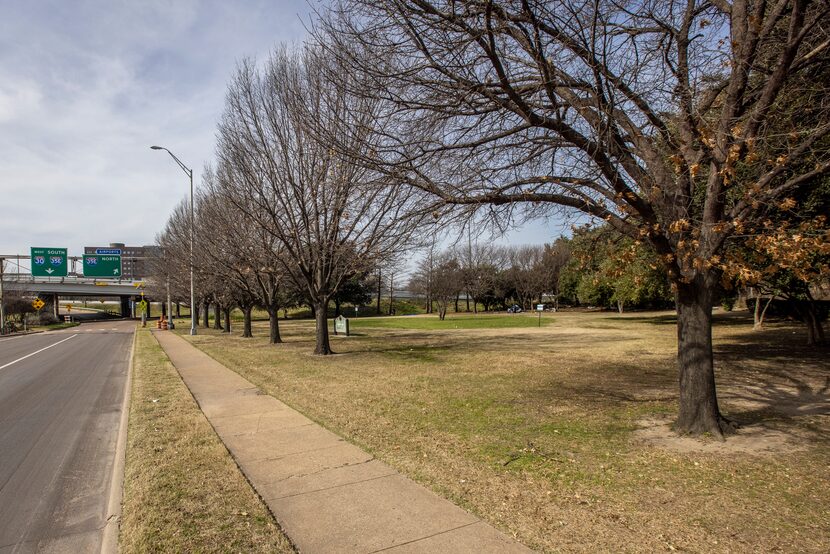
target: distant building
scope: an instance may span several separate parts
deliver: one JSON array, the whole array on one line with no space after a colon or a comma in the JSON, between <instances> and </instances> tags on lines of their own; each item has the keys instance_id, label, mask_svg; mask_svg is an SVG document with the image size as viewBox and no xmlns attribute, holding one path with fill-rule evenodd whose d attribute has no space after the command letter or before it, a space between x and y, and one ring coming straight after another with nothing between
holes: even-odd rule
<instances>
[{"instance_id":1,"label":"distant building","mask_svg":"<svg viewBox=\"0 0 830 554\"><path fill-rule=\"evenodd\" d=\"M111 243L107 246L84 246L84 254L95 254L97 250L112 250L117 249L121 250L122 272L122 278L127 279L142 279L148 277L151 271L151 259L160 255L160 249L157 245L134 246L127 246L122 243Z\"/></svg>"}]
</instances>

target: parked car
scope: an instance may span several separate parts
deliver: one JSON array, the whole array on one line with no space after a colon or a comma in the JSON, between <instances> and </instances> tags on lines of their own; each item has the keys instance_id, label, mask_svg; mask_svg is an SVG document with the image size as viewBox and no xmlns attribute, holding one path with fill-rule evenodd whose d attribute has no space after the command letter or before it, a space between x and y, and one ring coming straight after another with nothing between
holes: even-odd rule
<instances>
[{"instance_id":1,"label":"parked car","mask_svg":"<svg viewBox=\"0 0 830 554\"><path fill-rule=\"evenodd\" d=\"M517 304L515 304L511 306L507 309L508 314L509 313L520 313L523 311L522 307Z\"/></svg>"}]
</instances>

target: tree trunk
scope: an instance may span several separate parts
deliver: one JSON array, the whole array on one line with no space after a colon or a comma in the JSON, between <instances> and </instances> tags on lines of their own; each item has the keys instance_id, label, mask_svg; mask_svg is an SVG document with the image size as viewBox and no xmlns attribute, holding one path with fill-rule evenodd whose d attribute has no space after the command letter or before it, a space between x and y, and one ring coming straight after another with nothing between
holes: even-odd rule
<instances>
[{"instance_id":1,"label":"tree trunk","mask_svg":"<svg viewBox=\"0 0 830 554\"><path fill-rule=\"evenodd\" d=\"M618 312L619 314L623 314L624 312L624 302L620 300L618 300L617 303Z\"/></svg>"},{"instance_id":2,"label":"tree trunk","mask_svg":"<svg viewBox=\"0 0 830 554\"><path fill-rule=\"evenodd\" d=\"M267 309L269 316L269 344L277 344L282 343L279 327L279 322L278 309L279 308L272 306Z\"/></svg>"},{"instance_id":3,"label":"tree trunk","mask_svg":"<svg viewBox=\"0 0 830 554\"><path fill-rule=\"evenodd\" d=\"M209 318L209 303L205 302L203 306L203 325L206 329L210 327Z\"/></svg>"},{"instance_id":4,"label":"tree trunk","mask_svg":"<svg viewBox=\"0 0 830 554\"><path fill-rule=\"evenodd\" d=\"M470 312L470 299L469 292L465 292L466 304L466 312Z\"/></svg>"},{"instance_id":5,"label":"tree trunk","mask_svg":"<svg viewBox=\"0 0 830 554\"><path fill-rule=\"evenodd\" d=\"M378 281L377 300L376 309L377 315L381 315L381 306L382 284L382 275L380 271L378 271Z\"/></svg>"},{"instance_id":6,"label":"tree trunk","mask_svg":"<svg viewBox=\"0 0 830 554\"><path fill-rule=\"evenodd\" d=\"M243 338L252 338L252 323L251 318L252 306L244 306L243 309Z\"/></svg>"},{"instance_id":7,"label":"tree trunk","mask_svg":"<svg viewBox=\"0 0 830 554\"><path fill-rule=\"evenodd\" d=\"M213 328L216 330L222 330L221 318L222 314L221 315L222 309L218 303L214 303L214 321Z\"/></svg>"},{"instance_id":8,"label":"tree trunk","mask_svg":"<svg viewBox=\"0 0 830 554\"><path fill-rule=\"evenodd\" d=\"M180 303L178 302L175 303L176 311L175 309L176 318L181 318L180 307L181 309Z\"/></svg>"},{"instance_id":9,"label":"tree trunk","mask_svg":"<svg viewBox=\"0 0 830 554\"><path fill-rule=\"evenodd\" d=\"M757 294L755 299L754 322L753 326L753 330L758 330L763 329L763 326L766 312L772 301L774 297L772 294L765 304L763 310L760 309L761 299L761 295Z\"/></svg>"},{"instance_id":10,"label":"tree trunk","mask_svg":"<svg viewBox=\"0 0 830 554\"><path fill-rule=\"evenodd\" d=\"M231 333L231 314L232 308L228 307L224 309L224 333Z\"/></svg>"},{"instance_id":11,"label":"tree trunk","mask_svg":"<svg viewBox=\"0 0 830 554\"><path fill-rule=\"evenodd\" d=\"M394 274L391 274L390 276L389 307L389 315L394 315Z\"/></svg>"},{"instance_id":12,"label":"tree trunk","mask_svg":"<svg viewBox=\"0 0 830 554\"><path fill-rule=\"evenodd\" d=\"M744 309L749 310L748 300L748 296L747 289L744 287L738 290L738 295L736 301L736 309Z\"/></svg>"},{"instance_id":13,"label":"tree trunk","mask_svg":"<svg viewBox=\"0 0 830 554\"><path fill-rule=\"evenodd\" d=\"M335 300L335 317L337 317L341 315L341 305L339 300Z\"/></svg>"},{"instance_id":14,"label":"tree trunk","mask_svg":"<svg viewBox=\"0 0 830 554\"><path fill-rule=\"evenodd\" d=\"M806 301L795 301L797 310L806 324L808 333L807 342L807 346L814 346L820 344L824 341L824 333L818 312L813 301L808 300Z\"/></svg>"},{"instance_id":15,"label":"tree trunk","mask_svg":"<svg viewBox=\"0 0 830 554\"><path fill-rule=\"evenodd\" d=\"M195 315L195 320L198 324L200 317L200 310L198 306L197 304L197 306L193 306L189 307L191 308L192 315Z\"/></svg>"},{"instance_id":16,"label":"tree trunk","mask_svg":"<svg viewBox=\"0 0 830 554\"><path fill-rule=\"evenodd\" d=\"M316 306L316 344L314 354L317 355L328 355L333 354L330 346L329 333L327 325L327 302L319 302Z\"/></svg>"},{"instance_id":17,"label":"tree trunk","mask_svg":"<svg viewBox=\"0 0 830 554\"><path fill-rule=\"evenodd\" d=\"M454 304L455 309L455 313L458 313L459 311L460 292L456 295L455 302L455 306Z\"/></svg>"},{"instance_id":18,"label":"tree trunk","mask_svg":"<svg viewBox=\"0 0 830 554\"><path fill-rule=\"evenodd\" d=\"M438 307L439 311L439 320L443 321L445 319L448 303L440 302L439 303Z\"/></svg>"},{"instance_id":19,"label":"tree trunk","mask_svg":"<svg viewBox=\"0 0 830 554\"><path fill-rule=\"evenodd\" d=\"M680 434L698 435L708 433L722 440L724 434L733 431L735 426L720 414L717 399L714 372L711 329L712 321L712 302L714 285L705 282L703 278L697 278L694 282L687 284L679 284L676 295L677 315L679 382L680 388L679 411L675 429Z\"/></svg>"}]
</instances>

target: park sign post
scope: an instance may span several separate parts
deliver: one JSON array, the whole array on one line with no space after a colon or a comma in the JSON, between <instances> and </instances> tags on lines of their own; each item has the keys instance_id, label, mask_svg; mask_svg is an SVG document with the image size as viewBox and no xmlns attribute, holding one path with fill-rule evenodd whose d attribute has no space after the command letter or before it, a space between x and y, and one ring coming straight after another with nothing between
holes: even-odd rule
<instances>
[{"instance_id":1,"label":"park sign post","mask_svg":"<svg viewBox=\"0 0 830 554\"><path fill-rule=\"evenodd\" d=\"M66 277L68 272L67 265L67 248L41 248L31 247L31 272L33 277Z\"/></svg>"},{"instance_id":2,"label":"park sign post","mask_svg":"<svg viewBox=\"0 0 830 554\"><path fill-rule=\"evenodd\" d=\"M83 272L85 277L96 277L121 278L121 255L102 255L98 254L92 255L86 254L83 258Z\"/></svg>"}]
</instances>

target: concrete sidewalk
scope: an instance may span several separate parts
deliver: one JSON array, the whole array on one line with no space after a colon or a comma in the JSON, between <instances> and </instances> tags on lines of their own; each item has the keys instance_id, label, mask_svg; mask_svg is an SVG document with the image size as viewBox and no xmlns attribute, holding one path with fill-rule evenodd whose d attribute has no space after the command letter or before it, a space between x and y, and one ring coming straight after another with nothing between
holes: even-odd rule
<instances>
[{"instance_id":1,"label":"concrete sidewalk","mask_svg":"<svg viewBox=\"0 0 830 554\"><path fill-rule=\"evenodd\" d=\"M402 475L380 461L272 397L263 393L251 383L172 333L154 331L155 336L191 391L208 419L258 493L266 502L285 532L302 553L369 553L382 551L393 553L527 553L532 551L502 534L493 527Z\"/></svg>"}]
</instances>

